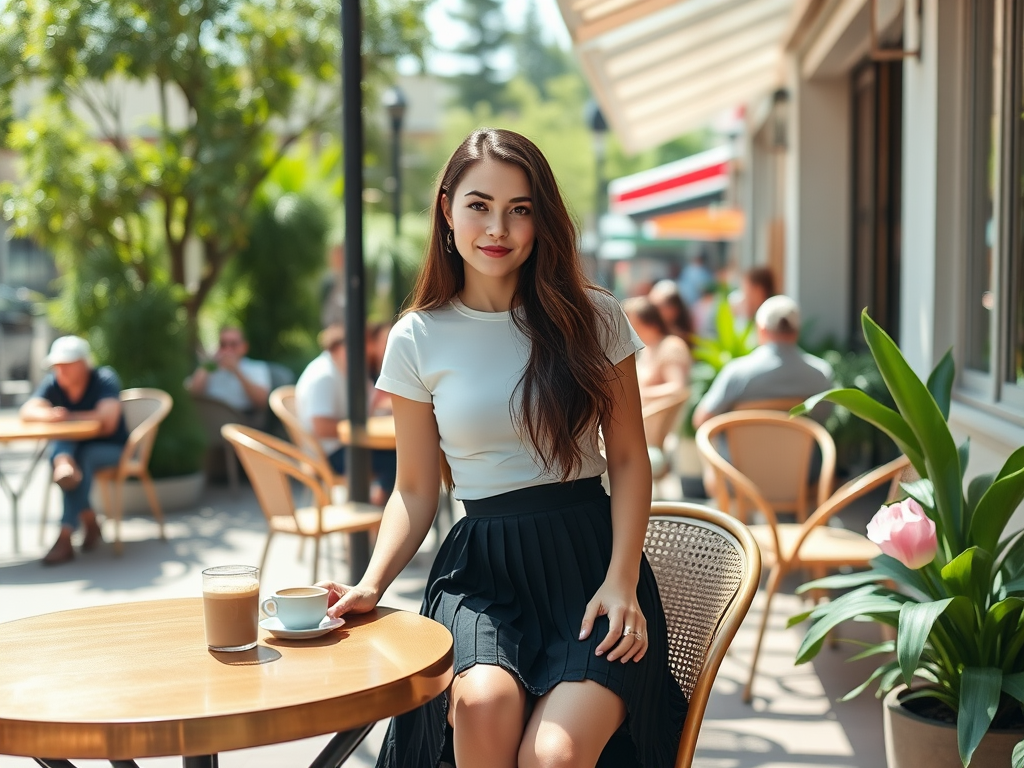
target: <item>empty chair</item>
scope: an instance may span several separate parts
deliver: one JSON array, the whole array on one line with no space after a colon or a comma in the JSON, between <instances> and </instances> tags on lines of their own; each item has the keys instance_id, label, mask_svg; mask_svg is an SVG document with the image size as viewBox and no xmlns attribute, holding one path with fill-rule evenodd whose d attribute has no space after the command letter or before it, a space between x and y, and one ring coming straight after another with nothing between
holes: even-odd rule
<instances>
[{"instance_id":1,"label":"empty chair","mask_svg":"<svg viewBox=\"0 0 1024 768\"><path fill-rule=\"evenodd\" d=\"M113 518L115 531L114 548L116 553L121 553L120 525L123 513L123 492L125 481L133 476L139 480L145 493L152 512L159 525L161 539L165 538L162 510L148 470L148 465L160 423L165 419L173 404L171 396L162 390L151 388L134 388L125 390L120 393L124 418L129 434L118 465L98 470L94 476L94 482L100 488L107 518Z\"/></svg>"},{"instance_id":2,"label":"empty chair","mask_svg":"<svg viewBox=\"0 0 1024 768\"><path fill-rule=\"evenodd\" d=\"M910 462L902 456L849 482L829 497L820 500L815 512L801 524L782 524L778 522L777 511L758 482L748 474L757 457L745 457L743 472L736 461L725 459L715 447L715 437L734 430L759 429L764 452L758 474L761 480L780 463L778 456L795 450L808 433L814 433L823 449L823 479L827 471L830 480L834 463L834 448L823 427L810 420L799 417L791 419L783 414L764 412L727 413L710 419L697 432L698 448L716 472L716 486L734 497L739 506L761 511L768 523L749 527L771 567L766 590L766 601L752 658L748 681L744 690L744 700L749 702L760 647L766 628L772 600L784 575L794 569L805 568L816 574L843 566L864 567L881 551L862 534L842 528L828 526L828 521L853 501L877 488L900 478ZM730 498L721 500L728 508ZM729 450L733 451L733 442L729 441ZM794 460L804 461L802 454Z\"/></svg>"},{"instance_id":3,"label":"empty chair","mask_svg":"<svg viewBox=\"0 0 1024 768\"><path fill-rule=\"evenodd\" d=\"M377 530L382 518L382 509L370 505L351 502L341 505L331 504L332 474L327 474L303 452L291 444L253 428L231 423L222 428L224 438L232 444L249 478L268 523L268 534L260 565L263 570L271 541L276 532L314 539L312 579L317 581L320 540L326 534ZM312 505L300 507L296 505L292 485L293 479L312 493Z\"/></svg>"},{"instance_id":4,"label":"empty chair","mask_svg":"<svg viewBox=\"0 0 1024 768\"><path fill-rule=\"evenodd\" d=\"M300 450L307 454L309 463L317 465L317 471L323 476L331 476L331 486L346 486L346 477L334 472L319 440L303 426L299 418L294 385L285 385L277 388L271 392L269 399L270 408L284 426L289 438Z\"/></svg>"},{"instance_id":5,"label":"empty chair","mask_svg":"<svg viewBox=\"0 0 1024 768\"><path fill-rule=\"evenodd\" d=\"M714 680L729 647L752 602L761 574L761 556L752 536L745 526L724 513L697 504L662 502L652 505L644 549L655 575L666 618L670 669L689 701L674 768L689 768L692 764L698 735Z\"/></svg>"}]
</instances>

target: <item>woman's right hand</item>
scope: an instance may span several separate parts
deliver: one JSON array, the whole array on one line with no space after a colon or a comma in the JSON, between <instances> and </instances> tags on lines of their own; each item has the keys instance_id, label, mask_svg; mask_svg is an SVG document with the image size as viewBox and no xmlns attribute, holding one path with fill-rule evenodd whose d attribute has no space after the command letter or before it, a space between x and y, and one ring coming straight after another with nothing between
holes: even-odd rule
<instances>
[{"instance_id":1,"label":"woman's right hand","mask_svg":"<svg viewBox=\"0 0 1024 768\"><path fill-rule=\"evenodd\" d=\"M315 585L328 590L328 607L327 615L332 618L337 618L347 613L364 613L373 610L376 606L380 597L376 590L370 588L360 584L351 587L331 581L320 581Z\"/></svg>"}]
</instances>

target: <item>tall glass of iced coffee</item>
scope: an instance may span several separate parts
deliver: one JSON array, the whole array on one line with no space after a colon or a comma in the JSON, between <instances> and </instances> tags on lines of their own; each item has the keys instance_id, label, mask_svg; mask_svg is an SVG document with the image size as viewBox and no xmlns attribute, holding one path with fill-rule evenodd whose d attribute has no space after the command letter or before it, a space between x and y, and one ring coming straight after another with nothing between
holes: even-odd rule
<instances>
[{"instance_id":1,"label":"tall glass of iced coffee","mask_svg":"<svg viewBox=\"0 0 1024 768\"><path fill-rule=\"evenodd\" d=\"M258 632L259 572L257 567L242 565L224 565L205 569L202 573L205 628L206 641L210 649L216 651L243 651L256 647Z\"/></svg>"}]
</instances>

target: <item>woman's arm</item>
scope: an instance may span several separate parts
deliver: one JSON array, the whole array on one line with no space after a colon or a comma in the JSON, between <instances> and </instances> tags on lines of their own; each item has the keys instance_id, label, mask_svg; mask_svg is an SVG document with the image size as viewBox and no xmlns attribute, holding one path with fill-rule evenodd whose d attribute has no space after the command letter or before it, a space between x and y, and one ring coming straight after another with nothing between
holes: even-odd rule
<instances>
[{"instance_id":1,"label":"woman's arm","mask_svg":"<svg viewBox=\"0 0 1024 768\"><path fill-rule=\"evenodd\" d=\"M382 594L414 556L430 528L437 509L440 486L439 435L432 405L394 395L392 399L395 422L397 461L397 477L394 491L387 503L373 553L366 572L357 585L348 587L332 582L321 583L341 597L330 609L329 615L336 617L349 612L365 612L375 607Z\"/></svg>"},{"instance_id":2,"label":"woman's arm","mask_svg":"<svg viewBox=\"0 0 1024 768\"><path fill-rule=\"evenodd\" d=\"M652 477L643 428L634 356L628 356L615 367L617 378L613 384L614 400L611 412L602 425L611 487L611 505L613 544L610 565L604 582L587 607L580 639L589 636L597 615L608 615L609 633L596 649L599 655L610 651L608 660L639 661L647 649L646 623L638 604L636 593L643 544L650 512ZM642 639L624 633L627 628L642 635Z\"/></svg>"},{"instance_id":3,"label":"woman's arm","mask_svg":"<svg viewBox=\"0 0 1024 768\"><path fill-rule=\"evenodd\" d=\"M691 363L691 356L686 342L676 336L668 336L660 343L656 352L656 358L655 362L661 383L645 387L642 392L642 398L645 403L651 402L663 397L671 395L688 388Z\"/></svg>"}]
</instances>

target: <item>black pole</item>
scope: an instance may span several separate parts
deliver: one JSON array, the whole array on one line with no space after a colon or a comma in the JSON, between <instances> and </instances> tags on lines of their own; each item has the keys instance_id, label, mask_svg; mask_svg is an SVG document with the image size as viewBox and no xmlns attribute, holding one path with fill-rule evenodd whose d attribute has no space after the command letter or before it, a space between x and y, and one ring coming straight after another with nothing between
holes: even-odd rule
<instances>
[{"instance_id":1,"label":"black pole","mask_svg":"<svg viewBox=\"0 0 1024 768\"><path fill-rule=\"evenodd\" d=\"M348 499L357 502L369 502L370 464L369 450L357 445L356 436L365 431L367 411L365 336L365 308L362 193L363 189L363 155L361 29L360 0L342 0L341 8L344 175L347 383L352 438L347 457ZM363 576L369 561L369 538L367 532L350 535L349 557L350 583L354 584Z\"/></svg>"},{"instance_id":2,"label":"black pole","mask_svg":"<svg viewBox=\"0 0 1024 768\"><path fill-rule=\"evenodd\" d=\"M392 121L392 174L394 181L393 203L394 229L396 249L401 229L401 177L400 164L402 119L396 116Z\"/></svg>"}]
</instances>

